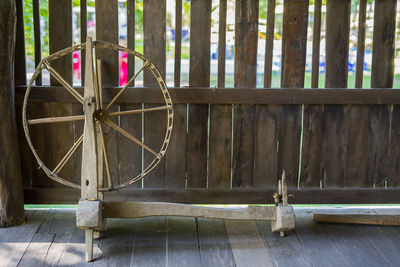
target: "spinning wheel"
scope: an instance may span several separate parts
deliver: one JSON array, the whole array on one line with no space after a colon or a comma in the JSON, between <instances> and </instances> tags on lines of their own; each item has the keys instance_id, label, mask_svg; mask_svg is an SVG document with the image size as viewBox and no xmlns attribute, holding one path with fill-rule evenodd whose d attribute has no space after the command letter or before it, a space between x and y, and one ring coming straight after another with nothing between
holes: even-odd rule
<instances>
[{"instance_id":1,"label":"spinning wheel","mask_svg":"<svg viewBox=\"0 0 400 267\"><path fill-rule=\"evenodd\" d=\"M92 41L89 37L86 42L64 49L45 58L39 63L31 79L26 92L23 105L23 124L26 137L29 145L39 165L48 177L60 183L71 187L80 189L83 185L88 186L89 178L84 176L96 175L97 170L90 170L96 165L102 165L104 157L108 186L105 188L100 178L97 191L108 191L117 190L128 186L144 178L151 170L155 168L165 154L170 140L173 123L173 108L171 99L165 83L156 66L144 56L127 48L101 41ZM27 107L33 82L43 69L47 70L74 98L78 102L83 105L84 115L65 116L61 117L31 118L27 113ZM79 137L58 164L53 168L48 167L40 158L31 139L29 128L33 125L74 121L85 121L84 133ZM111 128L143 148L147 153L151 153L155 158L144 169L141 173L124 183L114 185L110 165L108 152L104 132L104 126ZM142 67L114 97L107 104L103 105L101 82L100 62L93 60L96 49L105 49L125 52L144 62ZM112 121L111 117L143 113L145 112L166 112L167 118L165 137L158 153ZM158 107L115 112L111 112L110 108L145 69L149 70L157 81L164 99L165 104ZM83 96L67 82L63 78L51 65L52 61L78 50L86 50L86 72L84 94ZM81 185L71 182L71 179L63 178L58 175L67 162L82 144L83 142L82 171L82 181Z\"/></svg>"},{"instance_id":2,"label":"spinning wheel","mask_svg":"<svg viewBox=\"0 0 400 267\"><path fill-rule=\"evenodd\" d=\"M173 123L173 113L172 102L166 86L159 72L153 63L144 56L126 48L106 42L93 41L89 37L85 43L73 46L60 51L45 58L41 61L33 75L26 92L23 107L23 125L28 143L39 165L50 178L58 182L82 190L76 214L77 227L85 230L86 256L87 261L91 261L93 257L93 240L95 233L106 230L106 218L134 218L152 216L186 216L246 220L270 220L272 231L280 232L282 236L287 231L295 228L295 220L293 208L288 205L288 197L284 173L279 184L278 193L274 194L275 206L252 206L243 209L229 210L172 203L126 202L113 202L104 200L103 192L121 189L130 185L140 180L154 168L165 154L170 140ZM66 116L62 117L30 118L27 113L27 107L33 82L37 76L43 69L47 69L50 73L67 91L78 102L83 105L83 115ZM53 168L49 168L40 158L31 140L29 129L32 125L75 121L84 121L84 131L57 165ZM152 154L154 158L151 162L140 174L121 184L114 185L111 172L108 152L104 132L105 125L116 131L144 149L148 153ZM129 80L127 84L116 93L107 104L103 105L101 82L100 62L94 60L94 49L108 49L116 51L123 51L140 59L143 63L142 68ZM110 108L144 69L149 69L157 81L164 99L165 104L157 107L143 109L111 112ZM165 112L167 116L165 137L158 153L112 121L111 117L143 113L146 112ZM52 67L51 62L56 59L73 52L86 49L84 94L82 95L62 78L61 74ZM57 175L66 163L82 144L82 158L81 185L69 181ZM103 186L103 161L106 168L108 186Z\"/></svg>"}]
</instances>

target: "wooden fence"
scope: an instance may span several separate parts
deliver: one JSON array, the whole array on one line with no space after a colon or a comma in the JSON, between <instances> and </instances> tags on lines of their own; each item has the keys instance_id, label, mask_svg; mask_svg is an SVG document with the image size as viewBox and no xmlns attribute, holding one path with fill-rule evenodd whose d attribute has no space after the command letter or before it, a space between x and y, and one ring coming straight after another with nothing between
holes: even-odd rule
<instances>
[{"instance_id":1,"label":"wooden fence","mask_svg":"<svg viewBox=\"0 0 400 267\"><path fill-rule=\"evenodd\" d=\"M174 88L170 88L175 113L173 134L166 157L143 181L128 189L105 194L107 199L154 200L190 203L271 203L281 173L285 169L293 203L400 203L400 91L393 89L394 57L394 44L396 29L396 0L376 1L374 15L372 73L371 87L376 89L342 89L347 87L350 19L350 0L326 0L326 66L325 89L317 89L318 85L321 26L321 0L315 0L314 11L312 74L312 89L302 89L304 86L309 0L284 0L281 88L271 89L275 0L268 1L264 79L264 89L256 89L257 49L259 9L259 0L236 0L235 5L235 57L234 88L224 89L227 0L219 0L218 88L210 88L210 52L211 0L191 0L189 88L180 87L181 57L182 0L176 0L176 24ZM34 161L20 128L20 139L26 203L76 203L80 191L63 187L47 178ZM165 77L166 61L166 1L144 0L143 18L144 38L144 54L154 61ZM72 123L67 126L54 125L31 134L44 161L54 164L65 154L82 131L82 124ZM51 86L42 86L39 76L31 96L36 99L29 111L37 116L82 114L80 109L56 82L51 79ZM49 25L50 53L72 45L72 11L71 0L49 0ZM140 146L127 149L127 141L115 132L107 131L114 178L122 182L143 164ZM118 43L118 0L96 0L96 39ZM130 87L116 108L122 110L153 106L162 100L149 73L144 73L144 87ZM153 113L140 117L119 120L119 125L143 140L164 140L163 118ZM16 68L15 72L17 101L26 90L26 77L21 0L17 0L18 8ZM109 99L116 94L118 82L118 54L99 54L103 61L103 82ZM356 88L362 86L365 39L366 0L360 0L357 52ZM127 0L128 24L128 47L134 49L135 37L135 0ZM62 174L80 182L80 151L63 169ZM66 57L57 61L54 67L72 83L72 57ZM38 0L33 0L35 50L40 51L40 36ZM81 0L81 21L86 22L86 0ZM128 75L134 74L134 62L128 57ZM87 32L85 22L81 29L81 41L85 40ZM35 63L40 62L40 53L35 53ZM145 164L150 160L145 154L143 159ZM147 145L158 146L156 141Z\"/></svg>"}]
</instances>

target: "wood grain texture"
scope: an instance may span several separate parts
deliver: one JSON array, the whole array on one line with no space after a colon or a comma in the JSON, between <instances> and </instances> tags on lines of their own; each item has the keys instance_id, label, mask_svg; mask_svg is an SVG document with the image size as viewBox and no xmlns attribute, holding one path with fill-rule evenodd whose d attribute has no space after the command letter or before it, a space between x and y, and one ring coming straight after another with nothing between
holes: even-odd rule
<instances>
[{"instance_id":1,"label":"wood grain texture","mask_svg":"<svg viewBox=\"0 0 400 267\"><path fill-rule=\"evenodd\" d=\"M42 125L32 128L32 142L36 148L43 162L51 168L54 168L67 152L74 143L74 134L73 123L66 123L64 124L56 124ZM49 53L51 54L72 45L72 4L69 0L57 1L51 0L49 3ZM73 104L43 103L37 107L40 117L64 116L73 115ZM64 80L72 85L72 53L51 62L51 67L61 74ZM41 169L35 170L35 174L32 183L37 186L60 186L59 184L49 179ZM70 181L74 179L74 163L71 159L65 165L58 175ZM50 76L50 85L60 85L55 78ZM68 94L66 90L62 93Z\"/></svg>"},{"instance_id":2,"label":"wood grain texture","mask_svg":"<svg viewBox=\"0 0 400 267\"><path fill-rule=\"evenodd\" d=\"M202 266L201 263L200 251L198 242L197 225L197 218L185 217L167 217L166 223L167 239L167 259L167 266L174 266L178 267L183 266Z\"/></svg>"},{"instance_id":3,"label":"wood grain texture","mask_svg":"<svg viewBox=\"0 0 400 267\"><path fill-rule=\"evenodd\" d=\"M276 0L268 0L267 19L266 39L265 50L264 76L264 87L266 88L270 88L271 86L272 74L273 52L274 29L275 25L275 4Z\"/></svg>"},{"instance_id":4,"label":"wood grain texture","mask_svg":"<svg viewBox=\"0 0 400 267\"><path fill-rule=\"evenodd\" d=\"M348 64L349 38L350 18L350 0L339 0L337 1L328 1L326 8L326 61L325 88L347 88ZM346 142L346 118L345 107L334 105L325 106L324 127L324 155L323 159L324 163L324 186L344 186L345 164Z\"/></svg>"},{"instance_id":5,"label":"wood grain texture","mask_svg":"<svg viewBox=\"0 0 400 267\"><path fill-rule=\"evenodd\" d=\"M400 134L400 105L393 105L392 109L391 120L391 125L389 135L389 171L388 169L389 174L388 187L396 187L400 186L400 140L398 137Z\"/></svg>"},{"instance_id":6,"label":"wood grain texture","mask_svg":"<svg viewBox=\"0 0 400 267\"><path fill-rule=\"evenodd\" d=\"M15 0L16 16L16 25L15 48L15 56L14 73L15 85L27 85L26 69L25 46L24 23L23 0Z\"/></svg>"},{"instance_id":7,"label":"wood grain texture","mask_svg":"<svg viewBox=\"0 0 400 267\"><path fill-rule=\"evenodd\" d=\"M232 251L224 220L210 219L198 218L197 223L198 239L201 258L201 264L204 266L236 266Z\"/></svg>"},{"instance_id":8,"label":"wood grain texture","mask_svg":"<svg viewBox=\"0 0 400 267\"><path fill-rule=\"evenodd\" d=\"M14 64L15 42L15 27L17 19L16 14L16 6L14 1L7 0L0 3L0 16L2 19L0 26L0 56L3 60L0 66L0 120L2 127L0 127L0 148L1 150L0 163L0 227L8 227L21 224L24 220L23 194L22 187L21 167L17 131L14 93Z\"/></svg>"},{"instance_id":9,"label":"wood grain texture","mask_svg":"<svg viewBox=\"0 0 400 267\"><path fill-rule=\"evenodd\" d=\"M298 88L304 87L305 60L306 54L307 29L308 21L308 1L299 1L285 0L284 5L283 30L282 45L281 87ZM278 171L279 176L285 170L288 185L293 186L298 185L298 175L300 151L301 123L301 106L287 106L283 105L281 108L279 134Z\"/></svg>"},{"instance_id":10,"label":"wood grain texture","mask_svg":"<svg viewBox=\"0 0 400 267\"><path fill-rule=\"evenodd\" d=\"M257 46L258 32L258 0L250 1L236 1L235 16L235 61L234 82L235 88L240 87L247 88L256 87ZM254 167L255 119L256 107L253 105L234 105L233 142L233 160L232 187L248 187L253 185Z\"/></svg>"},{"instance_id":11,"label":"wood grain texture","mask_svg":"<svg viewBox=\"0 0 400 267\"><path fill-rule=\"evenodd\" d=\"M320 51L321 29L321 20L322 20L321 16L322 0L318 0L314 1L314 18L313 33L312 54L312 76L311 87L314 88L318 88L319 78L319 73L320 55Z\"/></svg>"},{"instance_id":12,"label":"wood grain texture","mask_svg":"<svg viewBox=\"0 0 400 267\"><path fill-rule=\"evenodd\" d=\"M32 2L33 14L34 34L34 45L35 67L37 67L41 60L41 46L40 19L39 0L33 0ZM41 85L42 83L42 73L39 73L36 79L35 84L37 85Z\"/></svg>"},{"instance_id":13,"label":"wood grain texture","mask_svg":"<svg viewBox=\"0 0 400 267\"><path fill-rule=\"evenodd\" d=\"M257 221L257 226L265 244L269 251L274 262L275 266L310 266L311 264L310 260L305 252L305 248L301 242L298 238L295 232L290 232L283 238L277 233L271 232L271 222L267 221Z\"/></svg>"},{"instance_id":14,"label":"wood grain texture","mask_svg":"<svg viewBox=\"0 0 400 267\"><path fill-rule=\"evenodd\" d=\"M216 189L155 189L125 190L105 194L107 201L142 201L144 202L153 201L198 204L257 204L263 203L272 204L273 200L272 195L277 191L277 187L272 188L260 188ZM397 203L400 201L398 189L392 188L384 189L380 188L376 189L370 188L355 189L349 188L336 188L323 189L317 188L305 188L301 189L289 188L288 192L294 196L289 199L290 203L301 204L309 204L313 203L324 204L374 204L378 203L383 204ZM24 193L25 203L30 204L76 204L80 196L79 191L75 189L59 188L25 188Z\"/></svg>"},{"instance_id":15,"label":"wood grain texture","mask_svg":"<svg viewBox=\"0 0 400 267\"><path fill-rule=\"evenodd\" d=\"M166 59L166 1L147 0L149 1L144 1L143 25L144 35L144 55L147 57L156 65L160 72L162 77L165 77ZM162 142L164 138L166 129L166 117L165 112L153 112L144 115L144 143L157 152L161 148ZM144 187L165 187L165 161L163 160L158 165L144 180ZM157 82L149 70L144 70L144 86L158 86ZM145 151L144 156L144 167L146 168L154 158L155 156ZM152 107L155 105L145 105L145 108Z\"/></svg>"},{"instance_id":16,"label":"wood grain texture","mask_svg":"<svg viewBox=\"0 0 400 267\"><path fill-rule=\"evenodd\" d=\"M397 1L376 1L374 12L374 26L372 65L371 82L371 87L376 88L393 87L394 59L395 54L394 46L396 22L396 11ZM378 187L385 187L388 175L387 168L388 164L388 160L390 121L390 106L384 106L372 105L370 108L370 113L368 147L368 180ZM391 146L391 150L395 148Z\"/></svg>"},{"instance_id":17,"label":"wood grain texture","mask_svg":"<svg viewBox=\"0 0 400 267\"><path fill-rule=\"evenodd\" d=\"M236 266L249 266L249 264L256 266L274 266L273 261L268 250L264 243L255 221L243 221L245 222L226 220L225 222L233 254L235 260Z\"/></svg>"},{"instance_id":18,"label":"wood grain texture","mask_svg":"<svg viewBox=\"0 0 400 267\"><path fill-rule=\"evenodd\" d=\"M196 87L188 88L169 88L170 95L174 104L282 104L327 104L331 105L340 104L396 104L400 102L400 90L384 89L355 89L349 90L341 88L329 88L322 90L318 89L288 88L271 89L251 88L240 87L236 88L214 88ZM122 104L127 103L131 104L136 103L156 103L160 104L165 103L158 87L130 87L124 93L124 97L119 98L116 103ZM29 97L35 102L49 102L72 103L77 101L72 96L65 94L63 87L47 86L33 86ZM106 88L111 94L103 95L104 101L110 101L118 92L121 88ZM16 86L16 102L22 102L21 98L25 91L27 86ZM77 87L77 91L83 93L83 88Z\"/></svg>"},{"instance_id":19,"label":"wood grain texture","mask_svg":"<svg viewBox=\"0 0 400 267\"><path fill-rule=\"evenodd\" d=\"M195 0L191 2L190 41L190 58L189 81L189 87L196 86L203 86L208 87L210 83L210 66L211 10L211 0ZM207 181L207 151L208 105L189 105L188 118L187 160L187 165L188 187L206 187Z\"/></svg>"},{"instance_id":20,"label":"wood grain texture","mask_svg":"<svg viewBox=\"0 0 400 267\"><path fill-rule=\"evenodd\" d=\"M363 78L364 64L365 42L365 37L366 19L367 1L365 0L361 0L359 4L359 8L358 12L359 16L358 25L358 29L357 50L356 73L356 75L355 88L362 88L363 86Z\"/></svg>"},{"instance_id":21,"label":"wood grain texture","mask_svg":"<svg viewBox=\"0 0 400 267\"><path fill-rule=\"evenodd\" d=\"M118 29L118 0L96 0L96 39L118 44L119 40ZM101 70L103 95L109 94L108 93L107 87L119 86L119 59L118 52L116 51L105 49L96 49L96 59L101 59ZM104 131L112 178L115 184L119 181L119 158L118 144L121 139L125 138L109 127L105 126ZM119 111L119 106L114 104L109 110L112 111ZM118 125L118 118L116 117L111 120ZM104 175L106 172L104 169Z\"/></svg>"}]
</instances>

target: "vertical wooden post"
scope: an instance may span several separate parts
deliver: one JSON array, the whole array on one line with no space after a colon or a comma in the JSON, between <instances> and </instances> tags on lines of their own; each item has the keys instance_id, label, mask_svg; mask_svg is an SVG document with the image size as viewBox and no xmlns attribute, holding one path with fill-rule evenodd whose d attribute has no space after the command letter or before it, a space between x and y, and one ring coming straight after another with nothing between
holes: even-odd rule
<instances>
[{"instance_id":1,"label":"vertical wooden post","mask_svg":"<svg viewBox=\"0 0 400 267\"><path fill-rule=\"evenodd\" d=\"M23 196L20 163L16 125L14 91L14 59L15 43L16 11L15 0L4 0L0 2L0 57L1 59L0 70L0 149L1 153L0 158L0 227L5 227L14 226L20 224L24 221Z\"/></svg>"}]
</instances>

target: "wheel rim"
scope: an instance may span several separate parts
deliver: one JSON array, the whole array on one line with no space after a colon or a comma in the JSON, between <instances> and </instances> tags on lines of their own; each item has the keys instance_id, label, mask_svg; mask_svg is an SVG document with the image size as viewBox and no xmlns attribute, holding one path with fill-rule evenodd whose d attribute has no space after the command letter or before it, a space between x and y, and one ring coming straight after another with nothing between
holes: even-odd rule
<instances>
[{"instance_id":1,"label":"wheel rim","mask_svg":"<svg viewBox=\"0 0 400 267\"><path fill-rule=\"evenodd\" d=\"M157 166L166 152L171 136L173 125L173 104L165 82L156 66L146 57L128 48L107 42L101 41L93 41L93 47L96 48L125 52L143 61L143 67L129 80L128 84L121 89L104 108L101 106L96 108L96 119L99 123L103 132L103 124L110 127L139 145L144 149L154 154L154 159L136 176L128 179L123 183L106 187L99 187L98 191L109 191L118 190L129 186L141 180ZM80 189L80 185L58 176L58 172L62 169L64 165L71 157L82 143L83 135L78 139L60 162L53 170L44 163L39 156L36 149L31 140L29 126L35 124L52 123L83 120L85 115L78 115L61 117L57 117L51 122L51 118L27 119L27 109L30 93L35 79L43 69L47 69L52 77L59 75L55 70L51 70L51 62L54 60L79 50L86 50L86 44L82 43L59 51L42 59L34 72L26 90L23 105L23 126L26 138L29 146L40 167L49 178L64 185L75 188ZM165 110L167 114L166 129L164 140L158 153L153 150L108 119L109 116L121 116L131 114L158 111ZM165 105L157 108L140 109L136 110L117 112L109 112L108 109L112 106L128 87L137 77L146 68L150 70L157 82L164 98ZM77 101L83 103L83 97L70 86L67 82L63 83L62 75L60 80L58 80L61 84L69 93L75 97ZM108 158L106 150L103 156L107 162ZM103 148L106 148L105 141L103 141ZM93 79L97 79L96 73ZM109 174L107 178L112 180ZM107 175L109 170L107 166ZM102 134L104 140L104 132Z\"/></svg>"}]
</instances>

